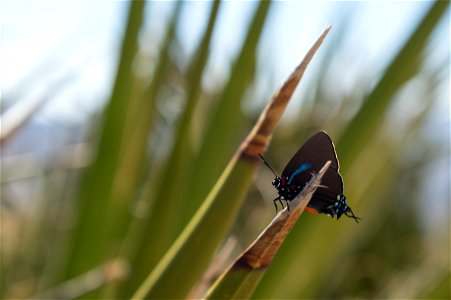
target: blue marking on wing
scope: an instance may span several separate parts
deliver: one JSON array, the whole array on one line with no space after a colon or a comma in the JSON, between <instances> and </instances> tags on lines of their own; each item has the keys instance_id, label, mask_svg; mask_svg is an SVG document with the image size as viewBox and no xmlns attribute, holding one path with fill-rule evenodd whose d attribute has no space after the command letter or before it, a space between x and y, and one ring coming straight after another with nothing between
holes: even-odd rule
<instances>
[{"instance_id":1,"label":"blue marking on wing","mask_svg":"<svg viewBox=\"0 0 451 300\"><path fill-rule=\"evenodd\" d=\"M288 181L288 184L291 184L291 182L294 178L297 175L302 172L307 170L311 168L312 164L308 163L305 163L303 164L293 172Z\"/></svg>"}]
</instances>

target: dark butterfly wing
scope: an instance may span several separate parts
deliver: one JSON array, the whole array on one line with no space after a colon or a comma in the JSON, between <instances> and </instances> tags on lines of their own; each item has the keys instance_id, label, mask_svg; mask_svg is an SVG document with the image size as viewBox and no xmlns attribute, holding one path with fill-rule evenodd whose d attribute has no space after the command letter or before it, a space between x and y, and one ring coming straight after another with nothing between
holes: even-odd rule
<instances>
[{"instance_id":1,"label":"dark butterfly wing","mask_svg":"<svg viewBox=\"0 0 451 300\"><path fill-rule=\"evenodd\" d=\"M342 194L343 194L343 181L341 175L336 171L329 168L323 176L320 187L318 187L316 193L322 194L328 197L333 199L335 201L337 197L337 195Z\"/></svg>"},{"instance_id":2,"label":"dark butterfly wing","mask_svg":"<svg viewBox=\"0 0 451 300\"><path fill-rule=\"evenodd\" d=\"M337 200L337 196L343 193L343 181L341 176L338 172L334 170L329 169L323 176L320 187L318 187L311 200L308 205L315 208L323 208L334 204Z\"/></svg>"},{"instance_id":3,"label":"dark butterfly wing","mask_svg":"<svg viewBox=\"0 0 451 300\"><path fill-rule=\"evenodd\" d=\"M311 173L318 173L325 163L330 160L331 164L325 175L327 175L329 172L338 174L339 165L334 146L331 139L324 131L320 131L307 140L307 141L291 159L283 171L281 175L291 178L293 174L296 174L292 179L290 183L304 187L306 182L310 180L312 176ZM304 164L305 170L297 174L297 173ZM333 182L334 177L330 174L331 178L330 182Z\"/></svg>"},{"instance_id":4,"label":"dark butterfly wing","mask_svg":"<svg viewBox=\"0 0 451 300\"><path fill-rule=\"evenodd\" d=\"M339 163L338 161L333 143L331 139L326 132L320 131L308 139L305 143L292 158L286 166L282 173L284 175L288 176L293 173L296 169L304 163L309 163L313 165L312 168L315 172L319 172L320 168L329 160L331 160L331 164L330 169L338 171L339 167Z\"/></svg>"}]
</instances>

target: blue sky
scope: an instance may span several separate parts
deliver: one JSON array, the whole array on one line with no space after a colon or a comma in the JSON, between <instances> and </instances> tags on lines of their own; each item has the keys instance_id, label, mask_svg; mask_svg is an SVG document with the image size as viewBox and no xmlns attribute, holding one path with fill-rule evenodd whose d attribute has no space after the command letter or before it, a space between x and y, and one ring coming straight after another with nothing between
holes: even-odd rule
<instances>
[{"instance_id":1,"label":"blue sky","mask_svg":"<svg viewBox=\"0 0 451 300\"><path fill-rule=\"evenodd\" d=\"M83 114L97 108L107 96L115 68L116 55L121 38L126 12L127 2L118 1L2 1L1 18L1 67L2 98L17 98L33 90L34 86L28 86L31 78L38 77L43 86L71 70L76 72L74 82L58 98L50 102L40 115L45 118L60 118L76 122L83 119ZM270 88L274 90L300 60L314 40L327 24L342 24L344 15L352 11L352 20L348 20L352 29L344 42L350 50L349 59L359 59L373 71L378 72L383 69L393 49L397 49L431 3L427 2L389 2L281 1L274 3L260 46L260 59L266 61L271 69L273 81ZM220 22L214 37L214 42L208 70L213 80L204 83L212 86L227 76L229 68L245 34L245 28L257 2L224 2L220 14ZM182 15L182 22L178 32L182 48L188 56L192 53L206 22L210 6L209 2L194 1L187 4ZM148 5L147 21L154 43L148 46L149 54L156 51L161 34L173 7L174 2L152 2ZM351 68L346 74L350 88L355 82ZM334 31L339 28L334 27L328 39L333 39Z\"/></svg>"}]
</instances>

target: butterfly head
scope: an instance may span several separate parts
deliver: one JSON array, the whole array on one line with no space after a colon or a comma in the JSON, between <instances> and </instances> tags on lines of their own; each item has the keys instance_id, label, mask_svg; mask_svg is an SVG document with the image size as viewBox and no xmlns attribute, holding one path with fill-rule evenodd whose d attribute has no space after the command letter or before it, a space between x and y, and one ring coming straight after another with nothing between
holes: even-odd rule
<instances>
[{"instance_id":1,"label":"butterfly head","mask_svg":"<svg viewBox=\"0 0 451 300\"><path fill-rule=\"evenodd\" d=\"M273 181L272 180L272 184L277 190L280 187L281 183L281 178L278 176L277 175Z\"/></svg>"}]
</instances>

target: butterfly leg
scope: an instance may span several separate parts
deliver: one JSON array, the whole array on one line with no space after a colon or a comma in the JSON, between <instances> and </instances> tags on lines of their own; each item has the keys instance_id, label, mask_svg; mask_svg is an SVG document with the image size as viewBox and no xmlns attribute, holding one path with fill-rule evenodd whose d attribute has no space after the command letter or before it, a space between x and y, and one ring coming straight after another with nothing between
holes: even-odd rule
<instances>
[{"instance_id":1,"label":"butterfly leg","mask_svg":"<svg viewBox=\"0 0 451 300\"><path fill-rule=\"evenodd\" d=\"M289 203L287 199L286 201L286 205L289 212L290 210Z\"/></svg>"},{"instance_id":2,"label":"butterfly leg","mask_svg":"<svg viewBox=\"0 0 451 300\"><path fill-rule=\"evenodd\" d=\"M273 201L274 205L276 209L276 215L278 211L278 207L276 201L278 201L278 199L280 203L280 195L279 197L275 198Z\"/></svg>"},{"instance_id":3,"label":"butterfly leg","mask_svg":"<svg viewBox=\"0 0 451 300\"><path fill-rule=\"evenodd\" d=\"M282 207L282 209L286 207L284 206L282 200L280 198L280 196L278 200Z\"/></svg>"}]
</instances>

